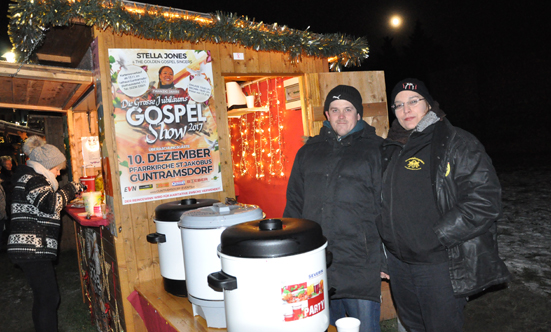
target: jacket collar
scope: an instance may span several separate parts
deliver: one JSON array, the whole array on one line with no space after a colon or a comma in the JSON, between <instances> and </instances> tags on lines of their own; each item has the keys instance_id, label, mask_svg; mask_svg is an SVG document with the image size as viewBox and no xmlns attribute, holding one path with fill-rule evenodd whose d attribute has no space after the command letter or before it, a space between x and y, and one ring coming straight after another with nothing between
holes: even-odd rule
<instances>
[{"instance_id":1,"label":"jacket collar","mask_svg":"<svg viewBox=\"0 0 551 332\"><path fill-rule=\"evenodd\" d=\"M307 140L307 143L312 143L331 140L335 142L341 142L339 143L347 142L350 144L359 137L363 137L367 138L371 137L376 136L375 129L363 120L359 120L357 124L348 134L343 136L338 139L337 135L328 122L329 121L324 121L324 126L320 130L320 134ZM325 122L326 122L330 125L326 125Z\"/></svg>"},{"instance_id":2,"label":"jacket collar","mask_svg":"<svg viewBox=\"0 0 551 332\"><path fill-rule=\"evenodd\" d=\"M439 107L439 103L435 101L434 105L428 113L421 120L414 129L407 130L402 127L397 119L394 120L389 131L388 136L388 140L398 142L402 144L406 143L413 132L423 132L426 128L435 123L444 119L446 115Z\"/></svg>"},{"instance_id":3,"label":"jacket collar","mask_svg":"<svg viewBox=\"0 0 551 332\"><path fill-rule=\"evenodd\" d=\"M348 136L353 134L353 133L362 131L365 127L367 124L365 121L361 120L362 121L358 121L354 128L351 131L344 135L340 137L337 136L337 141L340 141ZM330 128L333 132L336 135L329 121L327 120L326 119L323 123L324 127Z\"/></svg>"}]
</instances>

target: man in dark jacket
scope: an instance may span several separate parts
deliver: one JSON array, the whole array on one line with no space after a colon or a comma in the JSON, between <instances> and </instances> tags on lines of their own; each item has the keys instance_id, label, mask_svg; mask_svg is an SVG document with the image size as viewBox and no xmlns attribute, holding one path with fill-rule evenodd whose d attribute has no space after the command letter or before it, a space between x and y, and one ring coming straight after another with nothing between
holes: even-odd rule
<instances>
[{"instance_id":1,"label":"man in dark jacket","mask_svg":"<svg viewBox=\"0 0 551 332\"><path fill-rule=\"evenodd\" d=\"M381 171L380 150L382 139L376 135L374 128L362 120L363 110L361 94L356 89L350 86L339 85L330 91L325 101L324 109L327 120L319 135L309 139L296 155L287 190L287 202L283 217L303 218L315 221L321 225L328 242L327 250L333 254L333 260L328 270L328 284L336 290L330 301L331 324L334 325L336 320L347 315L361 319L361 331L379 331L381 274L381 242L374 222L380 213Z\"/></svg>"},{"instance_id":2,"label":"man in dark jacket","mask_svg":"<svg viewBox=\"0 0 551 332\"><path fill-rule=\"evenodd\" d=\"M480 143L474 136L459 128L452 126L429 93L423 82L415 79L405 79L396 85L389 99L396 116L383 147L383 217L378 227L388 255L388 265L392 295L401 321L408 331L462 331L463 321L463 310L468 297L509 279L509 273L505 265L498 255L496 221L501 216L501 187L489 157Z\"/></svg>"}]
</instances>

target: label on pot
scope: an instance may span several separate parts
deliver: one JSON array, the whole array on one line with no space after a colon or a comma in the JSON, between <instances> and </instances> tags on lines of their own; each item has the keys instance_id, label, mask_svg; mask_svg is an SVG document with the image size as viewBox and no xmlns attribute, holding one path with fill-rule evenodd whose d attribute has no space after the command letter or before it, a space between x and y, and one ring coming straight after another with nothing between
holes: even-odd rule
<instances>
[{"instance_id":1,"label":"label on pot","mask_svg":"<svg viewBox=\"0 0 551 332\"><path fill-rule=\"evenodd\" d=\"M321 271L308 275L308 281L299 283L285 285L281 288L281 292L283 304L283 319L285 322L294 321L307 318L315 315L326 309L326 303L324 300L324 290L323 269Z\"/></svg>"}]
</instances>

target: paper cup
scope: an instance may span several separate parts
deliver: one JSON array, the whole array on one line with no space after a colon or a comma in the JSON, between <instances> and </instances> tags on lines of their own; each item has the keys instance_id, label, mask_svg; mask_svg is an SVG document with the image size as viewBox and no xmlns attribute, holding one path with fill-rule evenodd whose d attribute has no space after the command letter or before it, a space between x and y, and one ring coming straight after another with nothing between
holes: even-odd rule
<instances>
[{"instance_id":1,"label":"paper cup","mask_svg":"<svg viewBox=\"0 0 551 332\"><path fill-rule=\"evenodd\" d=\"M255 106L255 96L247 96L245 97L246 99L247 107L250 108L254 108Z\"/></svg>"},{"instance_id":2,"label":"paper cup","mask_svg":"<svg viewBox=\"0 0 551 332\"><path fill-rule=\"evenodd\" d=\"M344 317L346 318L341 318L337 320L335 324L338 332L359 332L360 330L360 325L361 323L359 319L351 317Z\"/></svg>"},{"instance_id":3,"label":"paper cup","mask_svg":"<svg viewBox=\"0 0 551 332\"><path fill-rule=\"evenodd\" d=\"M102 215L101 206L101 194L103 193L96 191L92 192L86 192L82 194L83 199L86 213L92 215L100 216Z\"/></svg>"}]
</instances>

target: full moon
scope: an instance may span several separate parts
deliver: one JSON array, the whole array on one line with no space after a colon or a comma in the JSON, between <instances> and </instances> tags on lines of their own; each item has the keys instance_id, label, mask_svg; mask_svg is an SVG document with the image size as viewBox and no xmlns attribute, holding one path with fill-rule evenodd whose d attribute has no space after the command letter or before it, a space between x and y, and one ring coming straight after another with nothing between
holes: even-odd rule
<instances>
[{"instance_id":1,"label":"full moon","mask_svg":"<svg viewBox=\"0 0 551 332\"><path fill-rule=\"evenodd\" d=\"M396 15L395 15L391 17L390 21L390 25L394 28L399 28L401 26L402 22L402 18L400 16Z\"/></svg>"}]
</instances>

